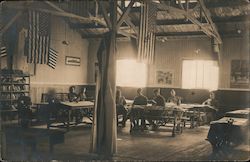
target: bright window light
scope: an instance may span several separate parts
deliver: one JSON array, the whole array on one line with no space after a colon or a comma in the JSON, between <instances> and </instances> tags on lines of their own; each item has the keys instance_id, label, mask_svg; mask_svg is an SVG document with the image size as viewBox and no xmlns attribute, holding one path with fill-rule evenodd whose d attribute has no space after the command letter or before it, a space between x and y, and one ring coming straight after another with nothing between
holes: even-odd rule
<instances>
[{"instance_id":1,"label":"bright window light","mask_svg":"<svg viewBox=\"0 0 250 162\"><path fill-rule=\"evenodd\" d=\"M137 60L117 60L117 67L116 72L117 76L116 79L116 83L118 86L122 86L139 87L144 87L146 86L147 76L147 68L145 63L141 63L136 61Z\"/></svg>"},{"instance_id":2,"label":"bright window light","mask_svg":"<svg viewBox=\"0 0 250 162\"><path fill-rule=\"evenodd\" d=\"M182 72L182 88L190 89L194 89L196 88L203 89L214 90L218 89L219 75L219 70L218 65L216 61L206 60L185 60L183 61Z\"/></svg>"}]
</instances>

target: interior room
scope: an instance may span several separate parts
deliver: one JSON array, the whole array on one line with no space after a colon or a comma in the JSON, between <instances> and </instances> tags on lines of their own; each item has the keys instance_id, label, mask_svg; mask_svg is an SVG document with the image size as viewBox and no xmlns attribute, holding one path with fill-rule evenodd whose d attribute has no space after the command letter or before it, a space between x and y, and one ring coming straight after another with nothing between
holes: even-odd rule
<instances>
[{"instance_id":1,"label":"interior room","mask_svg":"<svg viewBox=\"0 0 250 162\"><path fill-rule=\"evenodd\" d=\"M249 144L249 116L250 112L249 99L250 90L249 45L250 4L248 0L93 0L56 0L52 1L0 1L0 16L0 99L1 125L0 160L13 161L48 161L52 160L73 161L83 160L134 161L198 161L249 160L250 149Z\"/></svg>"}]
</instances>

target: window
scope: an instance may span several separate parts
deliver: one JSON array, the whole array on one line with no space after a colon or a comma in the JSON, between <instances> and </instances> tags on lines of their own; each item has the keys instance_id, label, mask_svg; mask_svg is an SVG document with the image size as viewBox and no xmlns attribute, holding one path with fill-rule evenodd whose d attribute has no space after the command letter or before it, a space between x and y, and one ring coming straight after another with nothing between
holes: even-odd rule
<instances>
[{"instance_id":1,"label":"window","mask_svg":"<svg viewBox=\"0 0 250 162\"><path fill-rule=\"evenodd\" d=\"M205 60L185 60L183 61L182 72L182 88L192 89L193 88L198 88L205 89L214 90L218 89L218 83L219 71L217 63L217 61Z\"/></svg>"},{"instance_id":2,"label":"window","mask_svg":"<svg viewBox=\"0 0 250 162\"><path fill-rule=\"evenodd\" d=\"M146 85L147 75L147 71L146 64L138 62L135 60L117 60L117 64L116 75L117 73L116 84L119 86L123 86L140 87L145 87Z\"/></svg>"}]
</instances>

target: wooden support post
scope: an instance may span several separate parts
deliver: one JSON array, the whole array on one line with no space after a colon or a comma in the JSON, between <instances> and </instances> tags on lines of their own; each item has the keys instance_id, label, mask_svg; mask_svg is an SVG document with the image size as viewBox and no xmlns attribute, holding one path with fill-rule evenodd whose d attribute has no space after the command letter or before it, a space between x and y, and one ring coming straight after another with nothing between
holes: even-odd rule
<instances>
[{"instance_id":1,"label":"wooden support post","mask_svg":"<svg viewBox=\"0 0 250 162\"><path fill-rule=\"evenodd\" d=\"M105 36L101 43L101 44L97 53L98 62L99 66L99 73L96 85L96 101L95 105L93 122L92 133L92 142L90 147L90 151L94 153L103 154L106 158L112 156L117 150L116 137L117 139L116 116L116 106L115 102L116 88L116 45L117 23L117 1L110 1L110 7L111 15L110 13L111 30L105 34Z\"/></svg>"}]
</instances>

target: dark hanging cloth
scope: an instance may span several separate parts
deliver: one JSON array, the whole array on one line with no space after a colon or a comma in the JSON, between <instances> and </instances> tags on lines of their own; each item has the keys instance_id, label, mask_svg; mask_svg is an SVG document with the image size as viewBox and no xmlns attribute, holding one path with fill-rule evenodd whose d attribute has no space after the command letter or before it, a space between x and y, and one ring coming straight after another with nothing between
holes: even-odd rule
<instances>
[{"instance_id":1,"label":"dark hanging cloth","mask_svg":"<svg viewBox=\"0 0 250 162\"><path fill-rule=\"evenodd\" d=\"M107 33L104 38L101 42L97 53L98 63L99 69L97 77L96 88L96 100L95 104L94 117L92 131L92 141L90 149L91 152L100 154L109 155L116 153L116 139L117 135L116 131L116 115L115 98L116 86L115 79L116 81L115 74L116 64L115 55L116 52L114 35L111 33Z\"/></svg>"}]
</instances>

